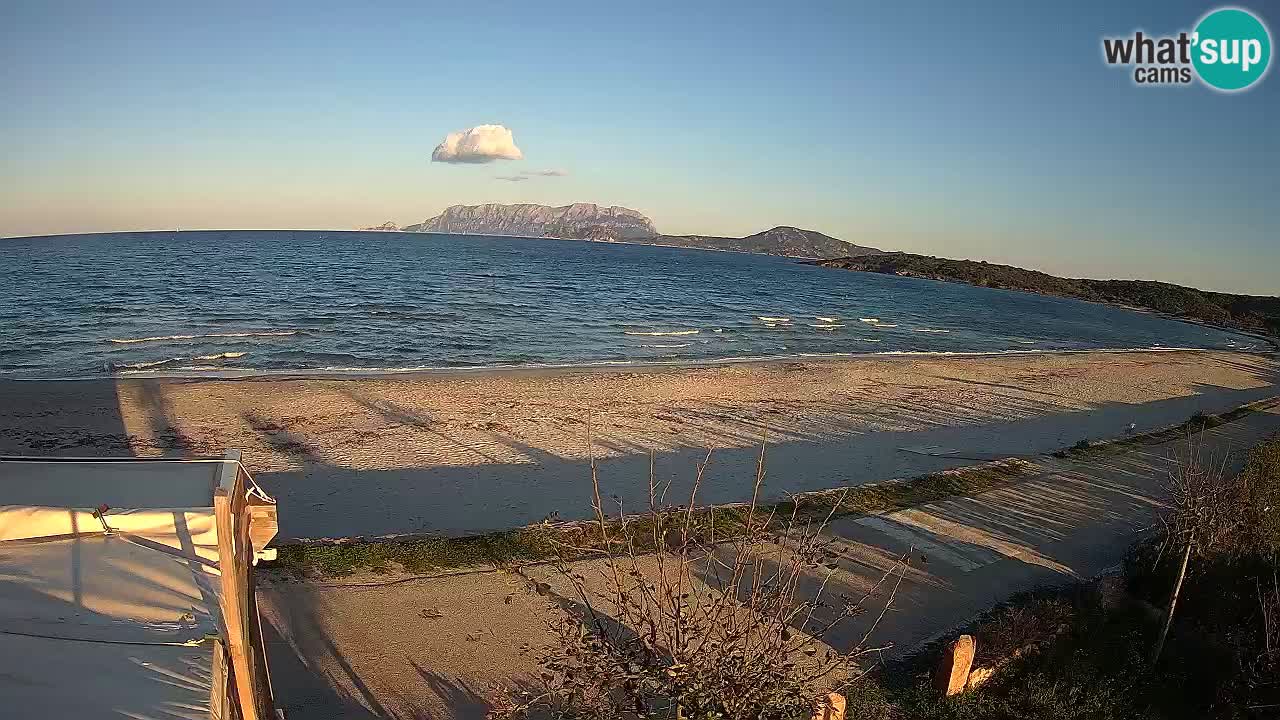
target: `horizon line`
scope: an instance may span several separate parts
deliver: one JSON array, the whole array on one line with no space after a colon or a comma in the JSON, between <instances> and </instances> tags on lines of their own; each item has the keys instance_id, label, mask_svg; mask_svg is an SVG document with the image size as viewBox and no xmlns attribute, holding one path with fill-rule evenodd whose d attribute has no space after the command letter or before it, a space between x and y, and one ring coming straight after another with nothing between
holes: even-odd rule
<instances>
[{"instance_id":1,"label":"horizon line","mask_svg":"<svg viewBox=\"0 0 1280 720\"><path fill-rule=\"evenodd\" d=\"M592 242L602 244L637 245L656 247L669 247L677 249L718 251L718 248L698 248L633 241L603 242L580 238L562 238L543 236L509 235L490 233L425 232L421 231L363 229L357 228L194 228L174 229L115 230L80 232L67 232L30 235L0 236L0 241L87 235L101 235L133 233L229 232L322 232L403 234L418 235L454 235L476 237L495 237L540 240L557 240L573 242ZM1047 271L999 262L964 257L958 258L896 250L882 250L883 253L901 253L957 261L982 262L1045 274L1059 279L1137 282L1156 282L1203 292L1257 298L1280 298L1280 294L1255 294L1237 291L1233 292L1207 289L1153 278L1127 277L1094 278L1059 275ZM753 253L749 251L726 251L757 255L772 255L768 253ZM835 238L852 246L857 243Z\"/></svg>"}]
</instances>

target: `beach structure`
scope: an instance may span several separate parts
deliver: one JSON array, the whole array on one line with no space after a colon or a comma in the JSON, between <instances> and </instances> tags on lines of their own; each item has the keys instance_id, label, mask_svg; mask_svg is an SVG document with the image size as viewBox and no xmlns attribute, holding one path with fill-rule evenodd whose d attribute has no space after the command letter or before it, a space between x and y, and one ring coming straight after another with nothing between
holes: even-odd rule
<instances>
[{"instance_id":1,"label":"beach structure","mask_svg":"<svg viewBox=\"0 0 1280 720\"><path fill-rule=\"evenodd\" d=\"M234 450L221 458L173 459L0 458L0 709L0 716L18 718L93 718L259 720L276 717L254 593L254 563L275 553L265 546L276 534L276 503L255 484Z\"/></svg>"}]
</instances>

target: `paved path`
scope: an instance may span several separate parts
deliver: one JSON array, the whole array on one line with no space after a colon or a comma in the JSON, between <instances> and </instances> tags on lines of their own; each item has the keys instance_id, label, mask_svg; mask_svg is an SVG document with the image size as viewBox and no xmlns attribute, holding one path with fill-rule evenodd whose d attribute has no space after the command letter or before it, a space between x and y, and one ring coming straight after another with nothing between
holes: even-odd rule
<instances>
[{"instance_id":1,"label":"paved path","mask_svg":"<svg viewBox=\"0 0 1280 720\"><path fill-rule=\"evenodd\" d=\"M879 516L838 520L831 529L846 544L842 580L850 588L861 588L880 576L888 561L913 547L928 560L909 571L875 636L894 644L896 654L904 654L958 626L1017 592L1074 578L1090 578L1122 562L1129 546L1154 523L1165 496L1163 485L1174 459L1189 452L1186 438L1158 445L1137 446L1115 454L1101 454L1070 459L1042 458L1043 472L1018 484L972 497L963 497ZM1247 449L1280 431L1280 402L1273 402L1267 409L1195 436L1202 458L1226 458L1233 473L1241 467Z\"/></svg>"},{"instance_id":2,"label":"paved path","mask_svg":"<svg viewBox=\"0 0 1280 720\"><path fill-rule=\"evenodd\" d=\"M893 643L893 653L902 654L954 628L1016 592L1094 575L1120 562L1129 546L1151 522L1164 497L1161 488L1172 458L1186 448L1185 440L1072 459L1040 458L1044 471L1018 484L970 498L960 498L877 516L841 519L832 526L844 552L834 592L860 595L911 548L926 559L908 570L892 606L873 635L874 644ZM278 704L303 718L398 717L483 717L491 699L518 689L535 671L534 656L521 647L546 643L556 616L550 599L531 593L519 577L494 572L362 587L333 587L289 583L265 587L261 593ZM1248 448L1280 430L1280 401L1199 436L1203 452L1239 464ZM864 630L854 623L831 641L835 646L852 645Z\"/></svg>"}]
</instances>

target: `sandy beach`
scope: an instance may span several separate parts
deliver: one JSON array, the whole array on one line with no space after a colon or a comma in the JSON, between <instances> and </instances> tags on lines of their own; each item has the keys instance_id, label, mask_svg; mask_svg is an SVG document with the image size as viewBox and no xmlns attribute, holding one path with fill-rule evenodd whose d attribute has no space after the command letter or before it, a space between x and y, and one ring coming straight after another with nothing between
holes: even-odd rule
<instances>
[{"instance_id":1,"label":"sandy beach","mask_svg":"<svg viewBox=\"0 0 1280 720\"><path fill-rule=\"evenodd\" d=\"M1113 437L1180 422L1196 411L1216 412L1279 393L1280 366L1270 355L1173 351L972 356L902 356L710 366L516 371L335 378L147 379L0 382L0 453L8 455L214 455L238 447L261 483L289 510L281 513L281 539L430 532L459 533L511 527L552 517L579 518L589 511L588 458L595 453L605 491L630 507L644 501L651 458L659 481L672 480L676 498L709 448L714 452L701 497L706 503L747 500L760 443L769 440L767 492L771 495L920 474L979 460L1041 454L1086 438Z\"/></svg>"}]
</instances>

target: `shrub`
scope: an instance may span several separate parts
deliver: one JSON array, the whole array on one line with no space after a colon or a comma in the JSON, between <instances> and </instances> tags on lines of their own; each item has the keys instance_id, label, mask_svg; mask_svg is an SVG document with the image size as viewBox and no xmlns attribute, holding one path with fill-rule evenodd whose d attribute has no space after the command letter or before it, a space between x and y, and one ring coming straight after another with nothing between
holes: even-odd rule
<instances>
[{"instance_id":1,"label":"shrub","mask_svg":"<svg viewBox=\"0 0 1280 720\"><path fill-rule=\"evenodd\" d=\"M1241 476L1241 481L1247 502L1249 536L1245 541L1247 547L1243 549L1266 556L1275 556L1280 553L1280 436L1254 448L1250 453Z\"/></svg>"},{"instance_id":2,"label":"shrub","mask_svg":"<svg viewBox=\"0 0 1280 720\"><path fill-rule=\"evenodd\" d=\"M591 471L601 549L568 547L556 570L569 589L561 603L566 615L557 643L540 658L542 687L502 713L511 717L644 717L754 719L808 718L818 699L831 691L846 691L864 675L859 663L870 629L853 648L834 648L823 640L863 610L863 598L830 597L828 582L837 569L834 539L823 530L840 502L832 503L825 518L807 520L798 503L791 503L789 517L777 518L778 506L766 511L757 502L764 475L764 452L762 448L750 506L736 510L733 534L726 537L700 531L695 504L705 465L700 465L687 506L677 509L660 507L661 493L651 477L649 512L639 519L608 520L602 508L594 462ZM891 598L905 571L901 560L879 582ZM575 561L585 552L596 555L593 561ZM540 592L550 593L550 584L537 583Z\"/></svg>"}]
</instances>

